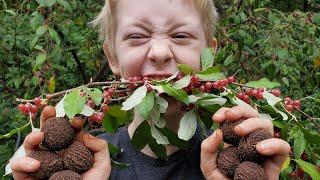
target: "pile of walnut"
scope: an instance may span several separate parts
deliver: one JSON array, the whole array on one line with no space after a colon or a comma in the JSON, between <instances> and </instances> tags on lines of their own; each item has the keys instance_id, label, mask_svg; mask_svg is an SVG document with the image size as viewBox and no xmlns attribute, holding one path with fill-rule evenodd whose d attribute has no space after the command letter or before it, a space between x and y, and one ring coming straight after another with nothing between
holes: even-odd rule
<instances>
[{"instance_id":1,"label":"pile of walnut","mask_svg":"<svg viewBox=\"0 0 320 180\"><path fill-rule=\"evenodd\" d=\"M268 177L261 165L267 157L260 154L256 151L256 145L257 143L266 139L272 138L272 135L268 132L264 130L260 129L256 130L244 137L236 135L234 131L234 127L239 124L244 120L240 121L226 121L220 125L220 129L222 130L223 134L223 140L227 143L233 145L220 151L218 155L217 161L217 165L220 171L225 175L230 178L237 180L264 180L268 179Z\"/></svg>"},{"instance_id":2,"label":"pile of walnut","mask_svg":"<svg viewBox=\"0 0 320 180\"><path fill-rule=\"evenodd\" d=\"M40 161L40 167L38 171L30 174L36 179L47 179L51 180L66 179L75 179L73 180L81 179L81 173L85 172L91 168L93 164L93 155L91 151L84 146L82 142L75 140L75 131L70 124L67 119L63 118L51 118L46 121L41 129L42 132L44 132L44 140L37 150L35 150L29 153L28 156Z\"/></svg>"}]
</instances>

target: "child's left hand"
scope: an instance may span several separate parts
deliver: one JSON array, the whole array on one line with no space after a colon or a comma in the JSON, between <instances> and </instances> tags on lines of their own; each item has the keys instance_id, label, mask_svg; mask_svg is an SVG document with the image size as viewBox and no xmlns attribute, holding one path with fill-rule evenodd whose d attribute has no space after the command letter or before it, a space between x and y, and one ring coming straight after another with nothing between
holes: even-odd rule
<instances>
[{"instance_id":1,"label":"child's left hand","mask_svg":"<svg viewBox=\"0 0 320 180\"><path fill-rule=\"evenodd\" d=\"M263 118L259 118L259 114L256 110L252 109L246 109L240 106L236 106L231 108L222 108L217 111L212 117L215 122L220 123L224 122L226 120L233 121L243 119L247 119L235 127L235 133L241 136L245 136L251 132L257 129L265 129L273 135L273 125L271 121ZM281 139L276 138L272 138L259 142L256 147L256 148L259 153L270 157L264 162L263 167L268 176L268 179L279 179L279 175L283 164L288 156L290 149L290 145L285 141ZM223 140L223 135L221 130L217 129L214 133L203 141L201 145L201 164L200 164L202 172L206 179L211 179L209 180L218 179L229 179L221 173L217 167L216 161L219 149L219 145Z\"/></svg>"}]
</instances>

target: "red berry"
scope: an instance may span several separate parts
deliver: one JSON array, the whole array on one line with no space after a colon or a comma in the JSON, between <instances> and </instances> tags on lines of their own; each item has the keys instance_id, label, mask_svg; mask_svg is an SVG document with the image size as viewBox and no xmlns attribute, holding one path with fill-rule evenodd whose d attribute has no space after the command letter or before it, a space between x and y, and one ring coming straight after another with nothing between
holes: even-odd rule
<instances>
[{"instance_id":1,"label":"red berry","mask_svg":"<svg viewBox=\"0 0 320 180\"><path fill-rule=\"evenodd\" d=\"M273 89L271 92L274 96L279 97L281 94L281 90L277 88L278 89Z\"/></svg>"},{"instance_id":2,"label":"red berry","mask_svg":"<svg viewBox=\"0 0 320 180\"><path fill-rule=\"evenodd\" d=\"M29 103L25 104L25 106L24 113L28 114L30 112L31 108L31 104Z\"/></svg>"},{"instance_id":3,"label":"red berry","mask_svg":"<svg viewBox=\"0 0 320 180\"><path fill-rule=\"evenodd\" d=\"M134 82L135 82L139 81L139 77L135 76L132 78L133 83Z\"/></svg>"},{"instance_id":4,"label":"red berry","mask_svg":"<svg viewBox=\"0 0 320 180\"><path fill-rule=\"evenodd\" d=\"M193 77L192 75L191 81L194 85L195 84L199 82L199 78L198 77L194 75Z\"/></svg>"},{"instance_id":5,"label":"red berry","mask_svg":"<svg viewBox=\"0 0 320 180\"><path fill-rule=\"evenodd\" d=\"M112 96L114 92L114 90L115 89L111 88L109 90L108 88L108 93Z\"/></svg>"},{"instance_id":6,"label":"red berry","mask_svg":"<svg viewBox=\"0 0 320 180\"><path fill-rule=\"evenodd\" d=\"M225 87L228 83L228 79L222 79L224 80L220 80L220 83L222 87Z\"/></svg>"},{"instance_id":7,"label":"red berry","mask_svg":"<svg viewBox=\"0 0 320 180\"><path fill-rule=\"evenodd\" d=\"M96 116L95 120L97 123L101 123L104 117L104 113L102 112L98 112Z\"/></svg>"},{"instance_id":8,"label":"red berry","mask_svg":"<svg viewBox=\"0 0 320 180\"><path fill-rule=\"evenodd\" d=\"M41 101L40 97L36 97L35 99L34 97L34 103L36 106L40 106L41 105Z\"/></svg>"},{"instance_id":9,"label":"red berry","mask_svg":"<svg viewBox=\"0 0 320 180\"><path fill-rule=\"evenodd\" d=\"M218 81L216 81L212 83L212 87L216 89L219 89L220 86Z\"/></svg>"},{"instance_id":10,"label":"red berry","mask_svg":"<svg viewBox=\"0 0 320 180\"><path fill-rule=\"evenodd\" d=\"M293 103L292 103L295 108L300 109L301 105L301 101L299 100L294 100Z\"/></svg>"},{"instance_id":11,"label":"red berry","mask_svg":"<svg viewBox=\"0 0 320 180\"><path fill-rule=\"evenodd\" d=\"M109 111L109 109L108 105L104 104L103 106L102 104L101 111L105 113Z\"/></svg>"},{"instance_id":12,"label":"red berry","mask_svg":"<svg viewBox=\"0 0 320 180\"><path fill-rule=\"evenodd\" d=\"M252 92L252 96L257 97L259 93L260 92L256 89L253 89Z\"/></svg>"},{"instance_id":13,"label":"red berry","mask_svg":"<svg viewBox=\"0 0 320 180\"><path fill-rule=\"evenodd\" d=\"M301 154L301 159L305 161L309 160L308 159L308 156L305 152Z\"/></svg>"},{"instance_id":14,"label":"red berry","mask_svg":"<svg viewBox=\"0 0 320 180\"><path fill-rule=\"evenodd\" d=\"M142 81L143 78L140 76L135 77L137 78L137 81Z\"/></svg>"},{"instance_id":15,"label":"red berry","mask_svg":"<svg viewBox=\"0 0 320 180\"><path fill-rule=\"evenodd\" d=\"M288 104L286 105L285 106L286 110L290 112L292 111L294 107L292 106L294 105Z\"/></svg>"},{"instance_id":16,"label":"red berry","mask_svg":"<svg viewBox=\"0 0 320 180\"><path fill-rule=\"evenodd\" d=\"M203 85L202 84L199 88L200 91L205 92L206 90L205 86Z\"/></svg>"},{"instance_id":17,"label":"red berry","mask_svg":"<svg viewBox=\"0 0 320 180\"><path fill-rule=\"evenodd\" d=\"M229 84L230 83L234 83L236 81L234 76L229 76L228 79Z\"/></svg>"},{"instance_id":18,"label":"red berry","mask_svg":"<svg viewBox=\"0 0 320 180\"><path fill-rule=\"evenodd\" d=\"M133 82L133 77L129 77L128 80L129 82Z\"/></svg>"},{"instance_id":19,"label":"red berry","mask_svg":"<svg viewBox=\"0 0 320 180\"><path fill-rule=\"evenodd\" d=\"M95 106L95 104L93 100L91 99L89 99L86 104L88 106L92 108L96 107Z\"/></svg>"},{"instance_id":20,"label":"red berry","mask_svg":"<svg viewBox=\"0 0 320 180\"><path fill-rule=\"evenodd\" d=\"M18 110L22 112L25 112L25 104L19 104L18 106Z\"/></svg>"},{"instance_id":21,"label":"red berry","mask_svg":"<svg viewBox=\"0 0 320 180\"><path fill-rule=\"evenodd\" d=\"M205 85L206 90L209 91L212 89L212 83L210 82L206 82Z\"/></svg>"},{"instance_id":22,"label":"red berry","mask_svg":"<svg viewBox=\"0 0 320 180\"><path fill-rule=\"evenodd\" d=\"M147 84L146 87L147 87L147 91L150 92L153 90L152 86L149 84Z\"/></svg>"},{"instance_id":23,"label":"red berry","mask_svg":"<svg viewBox=\"0 0 320 180\"><path fill-rule=\"evenodd\" d=\"M256 99L260 100L265 98L263 96L263 95L260 91L257 95L256 97L255 95Z\"/></svg>"},{"instance_id":24,"label":"red berry","mask_svg":"<svg viewBox=\"0 0 320 180\"><path fill-rule=\"evenodd\" d=\"M36 113L31 113L31 119L34 120L36 119Z\"/></svg>"},{"instance_id":25,"label":"red berry","mask_svg":"<svg viewBox=\"0 0 320 180\"><path fill-rule=\"evenodd\" d=\"M281 136L280 132L274 132L274 138L280 138Z\"/></svg>"},{"instance_id":26,"label":"red berry","mask_svg":"<svg viewBox=\"0 0 320 180\"><path fill-rule=\"evenodd\" d=\"M285 97L284 102L286 105L291 105L293 102L293 100L289 97Z\"/></svg>"},{"instance_id":27,"label":"red berry","mask_svg":"<svg viewBox=\"0 0 320 180\"><path fill-rule=\"evenodd\" d=\"M252 96L253 89L246 89L245 92L246 95L251 96Z\"/></svg>"},{"instance_id":28,"label":"red berry","mask_svg":"<svg viewBox=\"0 0 320 180\"><path fill-rule=\"evenodd\" d=\"M249 96L244 94L243 99L246 103L250 103L250 97Z\"/></svg>"},{"instance_id":29,"label":"red berry","mask_svg":"<svg viewBox=\"0 0 320 180\"><path fill-rule=\"evenodd\" d=\"M300 168L297 168L296 172L296 176L300 178L303 178L304 176L304 170Z\"/></svg>"},{"instance_id":30,"label":"red berry","mask_svg":"<svg viewBox=\"0 0 320 180\"><path fill-rule=\"evenodd\" d=\"M30 111L33 113L35 113L39 110L38 109L36 105L32 105L31 103L30 107Z\"/></svg>"},{"instance_id":31,"label":"red berry","mask_svg":"<svg viewBox=\"0 0 320 180\"><path fill-rule=\"evenodd\" d=\"M96 113L92 114L89 118L90 123L91 122L95 122L96 117Z\"/></svg>"},{"instance_id":32,"label":"red berry","mask_svg":"<svg viewBox=\"0 0 320 180\"><path fill-rule=\"evenodd\" d=\"M259 88L257 89L261 92L264 92L264 88Z\"/></svg>"},{"instance_id":33,"label":"red berry","mask_svg":"<svg viewBox=\"0 0 320 180\"><path fill-rule=\"evenodd\" d=\"M149 81L149 77L143 77L143 81L146 81L144 82Z\"/></svg>"},{"instance_id":34,"label":"red berry","mask_svg":"<svg viewBox=\"0 0 320 180\"><path fill-rule=\"evenodd\" d=\"M106 99L108 99L106 98L110 96L110 94L108 91L104 91L103 94L103 98Z\"/></svg>"},{"instance_id":35,"label":"red berry","mask_svg":"<svg viewBox=\"0 0 320 180\"><path fill-rule=\"evenodd\" d=\"M128 88L133 90L134 88L135 90L135 84L134 83L130 83L128 86Z\"/></svg>"},{"instance_id":36,"label":"red berry","mask_svg":"<svg viewBox=\"0 0 320 180\"><path fill-rule=\"evenodd\" d=\"M240 99L244 99L245 94L243 92L239 92L239 94L238 92L236 96Z\"/></svg>"}]
</instances>

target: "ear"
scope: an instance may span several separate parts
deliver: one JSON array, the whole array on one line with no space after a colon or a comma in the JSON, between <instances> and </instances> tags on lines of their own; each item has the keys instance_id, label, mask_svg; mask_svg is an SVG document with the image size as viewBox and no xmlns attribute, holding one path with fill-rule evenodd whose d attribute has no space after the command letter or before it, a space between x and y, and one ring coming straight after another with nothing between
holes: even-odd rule
<instances>
[{"instance_id":1,"label":"ear","mask_svg":"<svg viewBox=\"0 0 320 180\"><path fill-rule=\"evenodd\" d=\"M217 39L215 38L213 38L210 45L214 53L216 53L217 49Z\"/></svg>"},{"instance_id":2,"label":"ear","mask_svg":"<svg viewBox=\"0 0 320 180\"><path fill-rule=\"evenodd\" d=\"M119 62L114 58L110 52L110 49L108 44L106 43L104 43L103 46L104 53L107 58L108 62L109 65L113 73L117 75L120 75L120 71Z\"/></svg>"}]
</instances>

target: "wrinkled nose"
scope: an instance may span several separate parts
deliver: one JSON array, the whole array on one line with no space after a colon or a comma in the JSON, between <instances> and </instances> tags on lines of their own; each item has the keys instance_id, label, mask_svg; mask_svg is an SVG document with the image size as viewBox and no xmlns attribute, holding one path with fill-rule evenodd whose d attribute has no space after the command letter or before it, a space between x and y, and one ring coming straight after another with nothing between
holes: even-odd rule
<instances>
[{"instance_id":1,"label":"wrinkled nose","mask_svg":"<svg viewBox=\"0 0 320 180\"><path fill-rule=\"evenodd\" d=\"M173 58L173 54L169 45L169 43L167 39L161 39L159 40L153 40L151 43L150 49L147 56L149 60L153 63L158 64L162 64L170 62Z\"/></svg>"}]
</instances>

